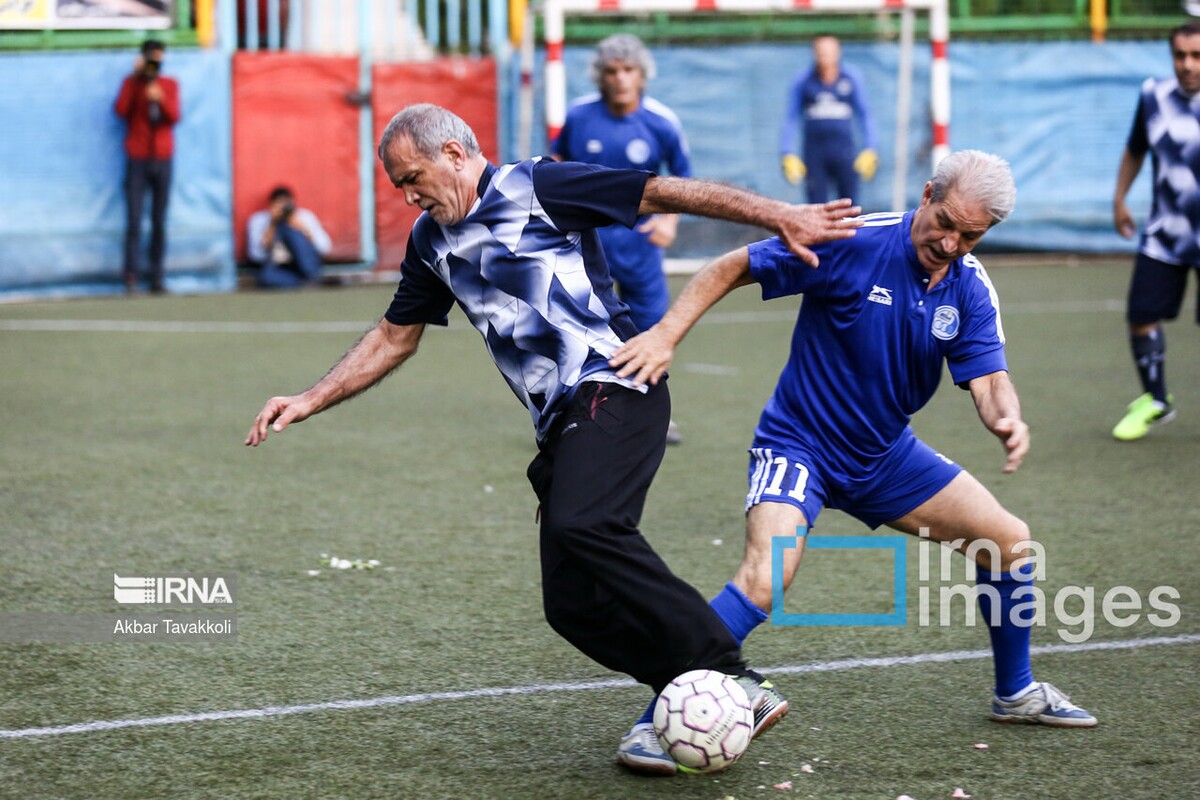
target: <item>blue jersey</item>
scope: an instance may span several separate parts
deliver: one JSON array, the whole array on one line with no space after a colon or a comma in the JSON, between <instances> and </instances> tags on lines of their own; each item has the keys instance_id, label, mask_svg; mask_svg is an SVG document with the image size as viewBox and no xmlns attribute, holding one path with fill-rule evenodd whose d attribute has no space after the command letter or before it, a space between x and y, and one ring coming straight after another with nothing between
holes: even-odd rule
<instances>
[{"instance_id":1,"label":"blue jersey","mask_svg":"<svg viewBox=\"0 0 1200 800\"><path fill-rule=\"evenodd\" d=\"M668 107L650 97L643 97L637 110L622 116L613 114L598 93L576 99L569 110L563 127L551 150L561 160L596 164L619 169L640 169L662 174L664 169L673 176L691 177L691 170L687 144L680 121ZM620 266L635 269L659 249L648 243L648 234L615 230L601 233L608 256L621 262Z\"/></svg>"},{"instance_id":2,"label":"blue jersey","mask_svg":"<svg viewBox=\"0 0 1200 800\"><path fill-rule=\"evenodd\" d=\"M583 379L614 382L637 389L631 381L617 378L607 362L622 342L636 333L625 306L617 299L594 228L615 223L633 225L649 173L533 159L497 168L489 165L479 182L478 199L462 222L443 227L424 212L414 224L402 266L402 277L385 319L394 324L446 324L448 311L456 301L484 338L490 354L515 395L528 408L539 440L543 438L567 399Z\"/></svg>"},{"instance_id":3,"label":"blue jersey","mask_svg":"<svg viewBox=\"0 0 1200 800\"><path fill-rule=\"evenodd\" d=\"M1189 97L1181 91L1175 78L1161 80L1147 79L1143 84L1134 123L1126 146L1135 158L1150 153L1153 167L1153 203L1141 240L1139 251L1150 258L1173 264L1200 265L1200 95Z\"/></svg>"},{"instance_id":4,"label":"blue jersey","mask_svg":"<svg viewBox=\"0 0 1200 800\"><path fill-rule=\"evenodd\" d=\"M564 160L598 164L612 168L648 170L660 175L664 168L673 176L690 177L691 173L687 142L678 118L666 106L652 98L644 97L636 110L624 116L614 115L597 93L579 99L572 104L561 131L552 148L554 154Z\"/></svg>"},{"instance_id":5,"label":"blue jersey","mask_svg":"<svg viewBox=\"0 0 1200 800\"><path fill-rule=\"evenodd\" d=\"M797 142L802 125L805 161L816 160L826 154L840 154L852 156L856 152L854 122L857 117L861 130L861 148L877 149L877 138L874 120L867 106L862 80L856 71L843 65L839 76L830 86L822 82L815 68L797 76L790 90L787 114L781 127L779 148L781 155L797 152Z\"/></svg>"},{"instance_id":6,"label":"blue jersey","mask_svg":"<svg viewBox=\"0 0 1200 800\"><path fill-rule=\"evenodd\" d=\"M787 451L814 447L845 466L847 475L860 475L905 436L911 415L926 404L938 386L945 361L957 384L1007 368L997 295L982 265L971 254L951 264L947 274L931 291L911 240L912 211L902 214L868 214L855 237L811 247L820 257L819 269L804 264L776 238L750 245L750 270L766 299L803 292L804 297L793 336L789 359L756 429L755 444Z\"/></svg>"}]
</instances>

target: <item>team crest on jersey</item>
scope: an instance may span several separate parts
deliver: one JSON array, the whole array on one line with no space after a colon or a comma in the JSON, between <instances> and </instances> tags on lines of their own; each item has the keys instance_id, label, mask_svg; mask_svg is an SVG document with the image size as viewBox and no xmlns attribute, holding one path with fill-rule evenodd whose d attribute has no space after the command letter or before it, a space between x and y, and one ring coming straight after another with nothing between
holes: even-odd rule
<instances>
[{"instance_id":1,"label":"team crest on jersey","mask_svg":"<svg viewBox=\"0 0 1200 800\"><path fill-rule=\"evenodd\" d=\"M938 306L935 311L931 327L932 334L937 338L943 340L951 340L957 336L960 325L960 317L959 312L954 306Z\"/></svg>"},{"instance_id":2,"label":"team crest on jersey","mask_svg":"<svg viewBox=\"0 0 1200 800\"><path fill-rule=\"evenodd\" d=\"M631 163L638 164L642 164L649 160L650 154L650 146L644 139L636 138L629 142L626 148L626 156Z\"/></svg>"}]
</instances>

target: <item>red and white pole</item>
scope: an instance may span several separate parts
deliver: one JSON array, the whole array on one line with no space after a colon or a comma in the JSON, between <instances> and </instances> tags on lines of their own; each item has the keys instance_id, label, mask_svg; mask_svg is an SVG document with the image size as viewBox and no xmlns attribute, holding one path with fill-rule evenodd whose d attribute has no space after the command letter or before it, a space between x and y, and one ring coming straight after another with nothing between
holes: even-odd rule
<instances>
[{"instance_id":1,"label":"red and white pole","mask_svg":"<svg viewBox=\"0 0 1200 800\"><path fill-rule=\"evenodd\" d=\"M547 144L554 142L565 123L566 107L566 86L565 67L563 62L564 15L561 0L546 0L544 7L544 35L546 50L545 77L545 114L547 129Z\"/></svg>"},{"instance_id":2,"label":"red and white pole","mask_svg":"<svg viewBox=\"0 0 1200 800\"><path fill-rule=\"evenodd\" d=\"M948 56L949 22L948 0L934 0L930 8L930 35L932 51L931 72L931 111L933 132L932 165L935 169L939 162L950 154L950 142L949 138L951 105L950 84L950 67Z\"/></svg>"}]
</instances>

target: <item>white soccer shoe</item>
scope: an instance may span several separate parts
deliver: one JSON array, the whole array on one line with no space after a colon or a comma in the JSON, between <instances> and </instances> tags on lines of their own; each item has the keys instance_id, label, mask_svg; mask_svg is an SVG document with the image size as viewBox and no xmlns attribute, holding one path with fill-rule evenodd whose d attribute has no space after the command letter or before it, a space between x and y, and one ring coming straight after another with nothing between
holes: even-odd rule
<instances>
[{"instance_id":1,"label":"white soccer shoe","mask_svg":"<svg viewBox=\"0 0 1200 800\"><path fill-rule=\"evenodd\" d=\"M670 776L675 775L678 769L677 763L663 749L655 732L653 722L636 723L629 732L621 740L617 753L617 763L638 774Z\"/></svg>"},{"instance_id":2,"label":"white soccer shoe","mask_svg":"<svg viewBox=\"0 0 1200 800\"><path fill-rule=\"evenodd\" d=\"M1027 691L1014 700L1006 701L993 695L991 719L1000 722L1010 722L1030 724L1041 724L1056 727L1095 727L1099 722L1092 714L1070 702L1070 698L1048 682L1037 682Z\"/></svg>"}]
</instances>

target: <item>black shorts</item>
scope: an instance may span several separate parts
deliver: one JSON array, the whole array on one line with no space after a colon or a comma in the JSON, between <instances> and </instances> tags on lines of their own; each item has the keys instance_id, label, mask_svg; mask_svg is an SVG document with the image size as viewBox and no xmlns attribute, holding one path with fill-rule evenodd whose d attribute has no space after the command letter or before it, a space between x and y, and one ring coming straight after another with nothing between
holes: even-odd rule
<instances>
[{"instance_id":1,"label":"black shorts","mask_svg":"<svg viewBox=\"0 0 1200 800\"><path fill-rule=\"evenodd\" d=\"M1197 265L1175 265L1160 261L1139 253L1136 258L1127 301L1127 321L1134 325L1144 325L1177 318L1183 303L1189 271L1196 269ZM1197 323L1200 324L1200 298L1197 300Z\"/></svg>"}]
</instances>

